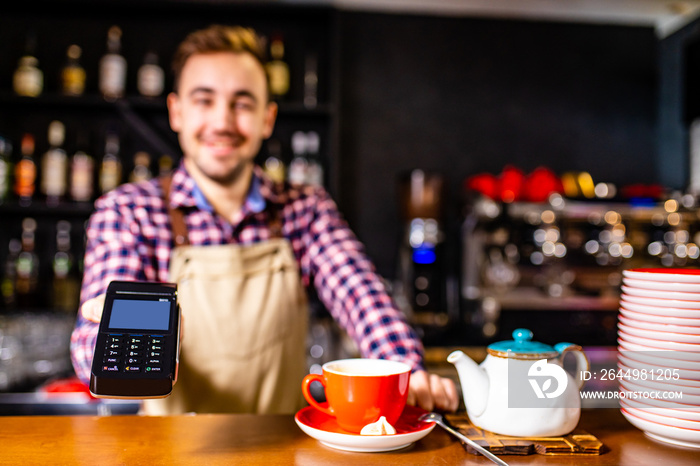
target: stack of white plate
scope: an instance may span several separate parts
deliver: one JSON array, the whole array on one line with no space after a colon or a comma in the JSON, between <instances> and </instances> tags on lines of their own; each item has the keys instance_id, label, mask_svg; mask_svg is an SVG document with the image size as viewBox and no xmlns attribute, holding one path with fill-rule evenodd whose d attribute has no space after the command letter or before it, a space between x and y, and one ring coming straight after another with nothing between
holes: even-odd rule
<instances>
[{"instance_id":1,"label":"stack of white plate","mask_svg":"<svg viewBox=\"0 0 700 466\"><path fill-rule=\"evenodd\" d=\"M618 329L618 379L620 386L620 404L622 413L631 423L645 432L648 436L664 442L689 447L700 448L700 269L632 269L623 271L623 282L620 305Z\"/></svg>"}]
</instances>

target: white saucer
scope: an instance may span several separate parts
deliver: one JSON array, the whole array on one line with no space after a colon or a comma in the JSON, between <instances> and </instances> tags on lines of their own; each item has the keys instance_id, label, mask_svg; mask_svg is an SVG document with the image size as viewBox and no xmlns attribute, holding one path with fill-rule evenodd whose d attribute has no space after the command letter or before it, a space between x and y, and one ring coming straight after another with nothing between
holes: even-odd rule
<instances>
[{"instance_id":1,"label":"white saucer","mask_svg":"<svg viewBox=\"0 0 700 466\"><path fill-rule=\"evenodd\" d=\"M685 447L700 449L700 431L675 427L656 423L644 420L631 414L624 409L620 409L623 416L633 425L643 431L648 436L662 442Z\"/></svg>"},{"instance_id":2,"label":"white saucer","mask_svg":"<svg viewBox=\"0 0 700 466\"><path fill-rule=\"evenodd\" d=\"M421 439L431 432L435 425L434 423L425 423L418 420L419 416L427 412L422 409L407 405L401 417L394 427L398 433L391 435L369 436L350 433L340 428L334 418L310 406L302 409L295 416L295 420L299 427L308 435L329 447L336 449L354 452L383 452L396 450L404 448Z\"/></svg>"},{"instance_id":3,"label":"white saucer","mask_svg":"<svg viewBox=\"0 0 700 466\"><path fill-rule=\"evenodd\" d=\"M621 294L621 299L626 302L666 309L685 309L695 311L688 314L691 316L694 315L700 318L700 301L692 301L673 299L649 298L651 297L634 296L624 293Z\"/></svg>"},{"instance_id":4,"label":"white saucer","mask_svg":"<svg viewBox=\"0 0 700 466\"><path fill-rule=\"evenodd\" d=\"M687 392L680 386L676 386L672 384L660 385L647 381L621 378L618 385L625 390L636 393L637 398L649 398L666 399L692 407L700 407L700 396L691 394ZM627 371L621 366L623 373ZM676 392L680 396L674 397Z\"/></svg>"},{"instance_id":5,"label":"white saucer","mask_svg":"<svg viewBox=\"0 0 700 466\"><path fill-rule=\"evenodd\" d=\"M662 282L651 280L645 280L630 278L623 278L623 283L628 286L632 286L638 288L643 288L649 290L671 291L695 293L700 292L700 284L688 283Z\"/></svg>"},{"instance_id":6,"label":"white saucer","mask_svg":"<svg viewBox=\"0 0 700 466\"><path fill-rule=\"evenodd\" d=\"M681 343L700 344L700 331L697 333L681 333L668 330L659 325L652 329L646 329L631 325L623 318L619 318L618 329L630 335L631 335L652 340L658 340ZM692 327L690 331L694 330Z\"/></svg>"},{"instance_id":7,"label":"white saucer","mask_svg":"<svg viewBox=\"0 0 700 466\"><path fill-rule=\"evenodd\" d=\"M626 295L622 295L619 306L632 311L659 316L681 318L700 319L700 310L694 309L668 307L662 306L652 305L648 302L643 301L646 298L642 298L639 303L630 301ZM665 303L669 303L672 301L668 301Z\"/></svg>"},{"instance_id":8,"label":"white saucer","mask_svg":"<svg viewBox=\"0 0 700 466\"><path fill-rule=\"evenodd\" d=\"M640 345L648 345L654 348L650 349L660 349L673 350L679 352L678 354L670 355L671 357L676 356L680 357L680 352L688 352L695 355L696 360L700 359L700 344L686 343L664 340L659 340L631 335L619 328L618 333L619 338L626 341Z\"/></svg>"},{"instance_id":9,"label":"white saucer","mask_svg":"<svg viewBox=\"0 0 700 466\"><path fill-rule=\"evenodd\" d=\"M665 324L672 325L691 327L698 329L700 329L700 318L693 318L673 317L634 311L623 306L621 306L619 310L621 315L639 322L643 321L644 322Z\"/></svg>"},{"instance_id":10,"label":"white saucer","mask_svg":"<svg viewBox=\"0 0 700 466\"><path fill-rule=\"evenodd\" d=\"M700 326L684 326L667 323L655 322L651 322L628 317L621 308L618 318L619 322L629 327L657 332L667 332L673 335L679 335L684 339L690 337L700 342Z\"/></svg>"},{"instance_id":11,"label":"white saucer","mask_svg":"<svg viewBox=\"0 0 700 466\"><path fill-rule=\"evenodd\" d=\"M631 296L667 300L675 300L696 302L700 301L700 293L688 292L683 292L660 290L652 290L641 288L624 285L622 285L621 289L624 294Z\"/></svg>"},{"instance_id":12,"label":"white saucer","mask_svg":"<svg viewBox=\"0 0 700 466\"><path fill-rule=\"evenodd\" d=\"M682 269L660 268L642 268L638 269L623 270L622 273L624 278L629 278L645 280L651 280L659 282L687 283L700 284L700 270L694 269Z\"/></svg>"},{"instance_id":13,"label":"white saucer","mask_svg":"<svg viewBox=\"0 0 700 466\"><path fill-rule=\"evenodd\" d=\"M651 347L647 345L634 343L626 340L620 337L617 341L619 351L626 351L631 353L625 355L641 362L649 362L653 364L657 362L648 358L649 355L657 359L660 357L665 359L674 360L666 363L665 367L673 368L677 367L681 368L681 365L677 365L677 361L700 362L700 353L696 353L684 351L676 351L655 347ZM692 368L694 365L687 366L683 364L683 368Z\"/></svg>"},{"instance_id":14,"label":"white saucer","mask_svg":"<svg viewBox=\"0 0 700 466\"><path fill-rule=\"evenodd\" d=\"M692 430L700 433L700 422L696 421L681 419L674 416L669 416L656 413L643 409L635 408L631 406L624 400L620 400L622 406L628 413L645 420L659 424Z\"/></svg>"},{"instance_id":15,"label":"white saucer","mask_svg":"<svg viewBox=\"0 0 700 466\"><path fill-rule=\"evenodd\" d=\"M648 374L647 379L678 383L682 385L681 380L698 381L698 387L700 387L700 362L685 361L657 358L653 356L636 352L624 351L618 352L618 361L624 364L631 369L636 369L643 373ZM700 388L697 388L697 394L700 395Z\"/></svg>"},{"instance_id":16,"label":"white saucer","mask_svg":"<svg viewBox=\"0 0 700 466\"><path fill-rule=\"evenodd\" d=\"M620 404L635 408L644 410L651 413L659 414L674 418L690 420L700 422L700 412L698 412L698 407L690 405L685 405L657 399L645 399L639 400L632 397L628 397L620 400ZM631 393L628 391L624 390L620 393Z\"/></svg>"}]
</instances>

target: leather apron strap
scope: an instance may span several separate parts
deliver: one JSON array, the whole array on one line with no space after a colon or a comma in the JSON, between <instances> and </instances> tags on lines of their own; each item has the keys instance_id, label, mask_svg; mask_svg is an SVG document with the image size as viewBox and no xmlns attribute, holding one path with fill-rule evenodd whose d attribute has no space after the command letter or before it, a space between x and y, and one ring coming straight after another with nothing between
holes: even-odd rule
<instances>
[{"instance_id":1,"label":"leather apron strap","mask_svg":"<svg viewBox=\"0 0 700 466\"><path fill-rule=\"evenodd\" d=\"M178 284L178 295L183 315L183 334L178 381L169 398L144 401L145 414L167 414L201 412L292 413L304 405L300 390L301 380L306 372L305 352L308 329L308 311L306 295L299 277L298 267L289 242L280 237L248 246L228 245L199 247L188 245L184 214L171 216L174 237L180 234L185 239L171 252L170 279Z\"/></svg>"}]
</instances>

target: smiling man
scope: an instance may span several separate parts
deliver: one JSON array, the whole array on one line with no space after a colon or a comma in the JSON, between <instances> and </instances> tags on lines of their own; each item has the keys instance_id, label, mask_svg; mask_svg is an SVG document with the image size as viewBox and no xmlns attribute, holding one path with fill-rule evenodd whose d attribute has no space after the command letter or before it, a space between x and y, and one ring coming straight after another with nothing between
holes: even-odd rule
<instances>
[{"instance_id":1,"label":"smiling man","mask_svg":"<svg viewBox=\"0 0 700 466\"><path fill-rule=\"evenodd\" d=\"M224 412L289 413L301 408L301 381L306 371L305 356L308 315L305 286L315 286L319 296L334 318L357 344L363 357L400 360L413 366L408 401L428 409L456 410L459 399L453 381L428 374L423 367L422 345L392 301L359 242L340 215L333 200L322 187L273 183L254 162L264 140L272 135L278 107L270 100L261 41L252 30L238 27L214 26L189 34L174 56L175 90L167 98L171 127L177 133L184 157L170 178L123 185L99 199L88 226L81 309L70 347L77 375L87 383L105 290L112 280L168 281L177 283L183 318L183 338L178 382L169 398L144 402L145 413Z\"/></svg>"}]
</instances>

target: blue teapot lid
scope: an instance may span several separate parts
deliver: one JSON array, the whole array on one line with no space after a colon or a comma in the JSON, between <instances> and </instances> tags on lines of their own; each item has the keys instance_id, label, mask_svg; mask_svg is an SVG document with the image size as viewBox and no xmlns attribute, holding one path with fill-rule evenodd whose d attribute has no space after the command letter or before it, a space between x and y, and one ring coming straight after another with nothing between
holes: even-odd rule
<instances>
[{"instance_id":1,"label":"blue teapot lid","mask_svg":"<svg viewBox=\"0 0 700 466\"><path fill-rule=\"evenodd\" d=\"M558 356L559 352L554 347L540 342L532 341L533 332L528 329L519 328L512 332L513 340L508 340L494 343L488 346L488 353L495 356L501 357L521 359L533 359L550 358Z\"/></svg>"}]
</instances>

